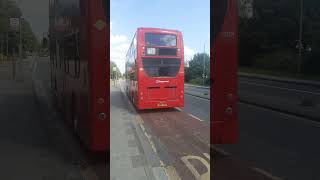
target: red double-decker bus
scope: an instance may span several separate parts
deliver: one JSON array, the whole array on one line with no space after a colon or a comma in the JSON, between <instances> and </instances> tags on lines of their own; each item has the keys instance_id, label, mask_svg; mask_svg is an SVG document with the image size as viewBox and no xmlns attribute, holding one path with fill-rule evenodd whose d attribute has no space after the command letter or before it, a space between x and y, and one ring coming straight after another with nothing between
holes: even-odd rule
<instances>
[{"instance_id":1,"label":"red double-decker bus","mask_svg":"<svg viewBox=\"0 0 320 180\"><path fill-rule=\"evenodd\" d=\"M103 0L50 0L49 15L50 58L51 78L51 85L55 95L55 99L59 108L64 113L67 123L71 125L75 132L89 149L95 151L104 151L108 150L109 144L109 82L108 74L109 70L109 18L106 12L107 3Z\"/></svg>"},{"instance_id":2,"label":"red double-decker bus","mask_svg":"<svg viewBox=\"0 0 320 180\"><path fill-rule=\"evenodd\" d=\"M223 144L236 143L238 138L237 96L237 68L238 46L238 13L237 0L213 0L213 41L213 48L211 52L211 56L213 59L211 65L211 107L211 144Z\"/></svg>"},{"instance_id":3,"label":"red double-decker bus","mask_svg":"<svg viewBox=\"0 0 320 180\"><path fill-rule=\"evenodd\" d=\"M184 50L182 34L180 31L155 28L138 28L135 34L126 56L126 91L129 97L137 109L154 109L159 108L184 107Z\"/></svg>"}]
</instances>

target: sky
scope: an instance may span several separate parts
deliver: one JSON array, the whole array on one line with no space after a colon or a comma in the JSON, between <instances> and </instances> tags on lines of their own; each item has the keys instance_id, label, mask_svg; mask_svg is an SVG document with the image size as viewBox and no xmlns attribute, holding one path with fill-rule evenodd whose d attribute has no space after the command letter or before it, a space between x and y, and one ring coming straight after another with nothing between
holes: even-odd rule
<instances>
[{"instance_id":1,"label":"sky","mask_svg":"<svg viewBox=\"0 0 320 180\"><path fill-rule=\"evenodd\" d=\"M185 49L185 60L190 60L195 53L200 53L204 52L204 45L206 53L209 53L210 37L210 0L111 0L111 10L110 14L111 24L111 33L110 37L111 49L111 60L116 63L122 73L124 73L125 67L125 56L135 32L138 27L151 27L171 29L175 29L181 31L183 34Z\"/></svg>"},{"instance_id":2,"label":"sky","mask_svg":"<svg viewBox=\"0 0 320 180\"><path fill-rule=\"evenodd\" d=\"M125 56L131 41L135 32L138 27L152 27L174 29L181 31L183 35L185 47L185 60L189 60L195 53L204 51L204 44L205 46L205 51L209 54L210 24L210 0L110 0L111 30L110 38L111 42L111 58L117 65L122 73L124 72ZM33 31L40 40L43 34L48 31L48 10L49 0L14 0L17 2L23 13L23 17L27 19L31 26Z\"/></svg>"}]
</instances>

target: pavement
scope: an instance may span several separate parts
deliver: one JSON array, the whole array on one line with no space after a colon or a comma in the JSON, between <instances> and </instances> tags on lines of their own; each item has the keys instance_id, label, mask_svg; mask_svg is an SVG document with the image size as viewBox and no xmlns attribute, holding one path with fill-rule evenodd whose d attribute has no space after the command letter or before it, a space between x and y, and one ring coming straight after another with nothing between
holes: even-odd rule
<instances>
[{"instance_id":1,"label":"pavement","mask_svg":"<svg viewBox=\"0 0 320 180\"><path fill-rule=\"evenodd\" d=\"M0 156L1 161L0 164L0 179L13 180L19 180L24 179L29 180L77 180L88 179L92 180L107 179L107 171L106 154L93 154L85 150L78 138L74 136L64 122L63 117L54 107L51 100L50 93L49 59L36 57L23 60L19 71L17 71L15 80L12 75L12 68L9 63L0 65L0 96L0 119L2 122L0 128L0 137L1 141Z\"/></svg>"},{"instance_id":2,"label":"pavement","mask_svg":"<svg viewBox=\"0 0 320 180\"><path fill-rule=\"evenodd\" d=\"M104 180L109 178L109 173L108 153L93 153L87 150L87 148L80 142L78 137L74 135L72 129L65 123L63 114L60 112L58 110L53 99L53 93L50 86L50 66L48 57L42 57L40 58L35 58L32 64L32 79L35 98L40 106L40 110L46 117L48 122L50 122L48 130L51 131L54 136L55 143L60 145L56 145L62 149L59 151L69 158L73 166L77 167L77 171L76 171L79 175L80 179L100 180Z\"/></svg>"},{"instance_id":3,"label":"pavement","mask_svg":"<svg viewBox=\"0 0 320 180\"><path fill-rule=\"evenodd\" d=\"M1 146L0 151L0 179L13 180L29 179L36 180L41 180L46 179L50 180L61 179L81 179L80 166L74 164L72 156L65 151L65 147L59 143L61 139L55 137L59 133L51 127L54 123L50 122L47 116L43 112L40 105L34 95L31 78L32 70L25 66L24 68L24 80L20 81L12 80L7 72L11 71L7 69L2 69L0 76L9 78L0 80L0 118L1 122L0 131ZM0 68L8 68L4 66Z\"/></svg>"},{"instance_id":4,"label":"pavement","mask_svg":"<svg viewBox=\"0 0 320 180\"><path fill-rule=\"evenodd\" d=\"M163 180L168 179L168 177L160 162L159 156L153 151L152 147L139 124L139 117L133 108L129 103L127 98L118 85L111 84L110 95L110 108L111 118L110 125L111 129L110 138L111 142L110 149L110 164L111 180L125 180L129 179L134 180Z\"/></svg>"},{"instance_id":5,"label":"pavement","mask_svg":"<svg viewBox=\"0 0 320 180\"><path fill-rule=\"evenodd\" d=\"M199 98L210 99L210 88L208 87L202 86L198 86L189 84L185 84L185 95L198 97Z\"/></svg>"}]
</instances>

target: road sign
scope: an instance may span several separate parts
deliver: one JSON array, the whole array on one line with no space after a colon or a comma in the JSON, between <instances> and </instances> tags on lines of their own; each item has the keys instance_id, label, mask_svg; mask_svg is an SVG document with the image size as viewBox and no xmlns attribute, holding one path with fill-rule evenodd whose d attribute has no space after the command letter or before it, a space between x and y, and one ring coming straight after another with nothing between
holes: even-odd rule
<instances>
[{"instance_id":1,"label":"road sign","mask_svg":"<svg viewBox=\"0 0 320 180\"><path fill-rule=\"evenodd\" d=\"M18 18L10 18L10 27L11 31L13 31L18 32L19 30L20 23L20 19Z\"/></svg>"}]
</instances>

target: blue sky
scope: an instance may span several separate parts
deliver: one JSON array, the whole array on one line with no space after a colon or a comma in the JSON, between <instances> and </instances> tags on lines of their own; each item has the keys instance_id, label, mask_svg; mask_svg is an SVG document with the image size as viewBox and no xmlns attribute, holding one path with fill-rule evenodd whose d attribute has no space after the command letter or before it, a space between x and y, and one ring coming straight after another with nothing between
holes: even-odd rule
<instances>
[{"instance_id":1,"label":"blue sky","mask_svg":"<svg viewBox=\"0 0 320 180\"><path fill-rule=\"evenodd\" d=\"M204 43L206 46L206 52L209 53L210 25L210 0L111 0L111 60L115 61L120 70L124 72L124 60L126 52L137 27L154 27L180 30L183 34L185 47L185 55L186 61L190 59L194 53L200 52L204 52Z\"/></svg>"}]
</instances>

